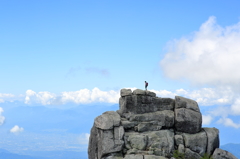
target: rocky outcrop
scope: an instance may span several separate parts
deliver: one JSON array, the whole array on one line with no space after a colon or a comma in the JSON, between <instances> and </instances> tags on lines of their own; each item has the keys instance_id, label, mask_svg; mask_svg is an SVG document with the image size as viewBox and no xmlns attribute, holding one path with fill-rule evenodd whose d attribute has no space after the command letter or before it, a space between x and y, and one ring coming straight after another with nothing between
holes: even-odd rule
<instances>
[{"instance_id":1,"label":"rocky outcrop","mask_svg":"<svg viewBox=\"0 0 240 159\"><path fill-rule=\"evenodd\" d=\"M215 128L202 128L202 116L200 110L196 101L182 97L176 95L175 99L155 97L157 95L153 92L137 89L132 92L130 89L122 89L120 93L121 95L119 102L119 109L117 112L111 111L106 112L95 118L94 124L91 130L91 132L88 151L89 159L167 159L172 157L174 150L178 150L180 153L184 153L186 159L200 159L206 153L210 154L215 159L225 158L226 159L236 159L233 155L226 151L219 149L219 131Z\"/></svg>"}]
</instances>

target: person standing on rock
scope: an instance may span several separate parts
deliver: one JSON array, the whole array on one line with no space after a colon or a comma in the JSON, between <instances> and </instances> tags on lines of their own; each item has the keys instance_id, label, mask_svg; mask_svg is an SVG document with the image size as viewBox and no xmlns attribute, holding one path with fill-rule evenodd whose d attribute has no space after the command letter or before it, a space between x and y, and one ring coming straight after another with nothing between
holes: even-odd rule
<instances>
[{"instance_id":1,"label":"person standing on rock","mask_svg":"<svg viewBox=\"0 0 240 159\"><path fill-rule=\"evenodd\" d=\"M148 84L149 83L145 81L145 90L147 91Z\"/></svg>"}]
</instances>

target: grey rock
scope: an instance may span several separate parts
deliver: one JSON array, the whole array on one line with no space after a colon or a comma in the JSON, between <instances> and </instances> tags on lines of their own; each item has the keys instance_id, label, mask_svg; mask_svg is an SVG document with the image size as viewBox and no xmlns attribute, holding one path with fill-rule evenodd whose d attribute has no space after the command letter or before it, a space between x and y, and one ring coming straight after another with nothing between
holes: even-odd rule
<instances>
[{"instance_id":1,"label":"grey rock","mask_svg":"<svg viewBox=\"0 0 240 159\"><path fill-rule=\"evenodd\" d=\"M114 127L114 139L117 140L122 140L123 138L124 133L124 129L123 126L118 126L120 127Z\"/></svg>"},{"instance_id":2,"label":"grey rock","mask_svg":"<svg viewBox=\"0 0 240 159\"><path fill-rule=\"evenodd\" d=\"M148 127L152 129L149 130L158 130L160 126L161 127L164 126L169 128L174 126L174 112L170 110L165 110L163 111L159 111L151 113L139 114L135 114L131 116L129 120L131 121L135 121L139 122L139 125L142 121L145 125L146 122L153 122L150 124L148 124L149 126L152 125L156 128L153 129L150 127Z\"/></svg>"},{"instance_id":3,"label":"grey rock","mask_svg":"<svg viewBox=\"0 0 240 159\"><path fill-rule=\"evenodd\" d=\"M191 134L183 133L183 137L185 145L185 147L190 149L190 150L195 152L202 156L206 153L207 143L207 137L205 131L202 130L201 132L195 134Z\"/></svg>"},{"instance_id":4,"label":"grey rock","mask_svg":"<svg viewBox=\"0 0 240 159\"><path fill-rule=\"evenodd\" d=\"M161 156L149 155L144 155L144 159L168 159L163 156Z\"/></svg>"},{"instance_id":5,"label":"grey rock","mask_svg":"<svg viewBox=\"0 0 240 159\"><path fill-rule=\"evenodd\" d=\"M217 148L216 148L212 156L213 159L237 159L234 155L227 151Z\"/></svg>"},{"instance_id":6,"label":"grey rock","mask_svg":"<svg viewBox=\"0 0 240 159\"><path fill-rule=\"evenodd\" d=\"M91 130L90 138L89 139L89 143L88 154L90 159L101 158L104 156L110 154L108 153L113 153L121 151L124 143L124 141L119 139L119 137L121 138L122 136L121 131L121 127L117 129L116 127L115 129L117 133L117 130L120 131L119 135L115 135L113 130L103 130L93 126Z\"/></svg>"},{"instance_id":7,"label":"grey rock","mask_svg":"<svg viewBox=\"0 0 240 159\"><path fill-rule=\"evenodd\" d=\"M175 107L176 109L181 108L185 108L195 111L200 112L197 102L193 100L179 96L175 96Z\"/></svg>"},{"instance_id":8,"label":"grey rock","mask_svg":"<svg viewBox=\"0 0 240 159\"><path fill-rule=\"evenodd\" d=\"M98 157L98 139L99 141L98 136L97 129L94 125L91 130L90 137L89 137L88 152L88 158L91 159L97 159Z\"/></svg>"},{"instance_id":9,"label":"grey rock","mask_svg":"<svg viewBox=\"0 0 240 159\"><path fill-rule=\"evenodd\" d=\"M120 93L121 97L128 96L132 95L132 90L130 89L121 89Z\"/></svg>"},{"instance_id":10,"label":"grey rock","mask_svg":"<svg viewBox=\"0 0 240 159\"><path fill-rule=\"evenodd\" d=\"M219 137L219 130L215 128L203 128L207 135L208 140L207 141L207 154L213 154L214 150L217 148L219 148L219 142L220 144Z\"/></svg>"},{"instance_id":11,"label":"grey rock","mask_svg":"<svg viewBox=\"0 0 240 159\"><path fill-rule=\"evenodd\" d=\"M173 99L169 98L161 98L155 97L151 95L137 95L133 93L133 95L120 97L119 102L120 110L117 111L122 117L124 113L139 114L147 113L152 112L167 110L173 110L174 108L175 103Z\"/></svg>"},{"instance_id":12,"label":"grey rock","mask_svg":"<svg viewBox=\"0 0 240 159\"><path fill-rule=\"evenodd\" d=\"M121 123L125 130L126 129L130 129L138 125L138 122L133 121L129 122L131 121L121 121Z\"/></svg>"},{"instance_id":13,"label":"grey rock","mask_svg":"<svg viewBox=\"0 0 240 159\"><path fill-rule=\"evenodd\" d=\"M154 97L156 97L156 93L150 91L146 91L146 95Z\"/></svg>"},{"instance_id":14,"label":"grey rock","mask_svg":"<svg viewBox=\"0 0 240 159\"><path fill-rule=\"evenodd\" d=\"M111 130L104 130L98 129L98 135L100 140L98 142L98 158L100 158L105 155L110 153L117 152L121 151L124 143L123 140L120 140L114 139L113 131Z\"/></svg>"},{"instance_id":15,"label":"grey rock","mask_svg":"<svg viewBox=\"0 0 240 159\"><path fill-rule=\"evenodd\" d=\"M106 156L100 159L123 159L123 157L122 153L111 153Z\"/></svg>"},{"instance_id":16,"label":"grey rock","mask_svg":"<svg viewBox=\"0 0 240 159\"><path fill-rule=\"evenodd\" d=\"M185 153L185 148L183 144L179 144L178 147L178 151L183 154Z\"/></svg>"},{"instance_id":17,"label":"grey rock","mask_svg":"<svg viewBox=\"0 0 240 159\"><path fill-rule=\"evenodd\" d=\"M95 117L94 123L96 127L102 129L106 130L114 128L112 127L115 126L119 126L120 124L120 115L117 113L113 111L110 111L106 112L96 118Z\"/></svg>"},{"instance_id":18,"label":"grey rock","mask_svg":"<svg viewBox=\"0 0 240 159\"><path fill-rule=\"evenodd\" d=\"M133 91L133 94L136 95L146 95L146 91L145 90L137 89Z\"/></svg>"},{"instance_id":19,"label":"grey rock","mask_svg":"<svg viewBox=\"0 0 240 159\"><path fill-rule=\"evenodd\" d=\"M198 153L194 152L187 148L185 148L185 159L201 159L201 157Z\"/></svg>"},{"instance_id":20,"label":"grey rock","mask_svg":"<svg viewBox=\"0 0 240 159\"><path fill-rule=\"evenodd\" d=\"M136 131L140 132L149 131L156 131L161 129L162 128L162 124L156 121L157 122L153 121L151 122L143 122L139 123L137 127L136 126Z\"/></svg>"},{"instance_id":21,"label":"grey rock","mask_svg":"<svg viewBox=\"0 0 240 159\"><path fill-rule=\"evenodd\" d=\"M147 136L143 135L139 135L133 134L135 135L130 135L128 139L128 141L129 141L132 148L135 148L139 150L144 150L147 144Z\"/></svg>"},{"instance_id":22,"label":"grey rock","mask_svg":"<svg viewBox=\"0 0 240 159\"><path fill-rule=\"evenodd\" d=\"M134 106L133 108L133 103L132 96L123 96L125 97L120 97L119 102L120 110L119 108L118 112L121 116L123 113L132 112L130 111L134 112L135 110Z\"/></svg>"},{"instance_id":23,"label":"grey rock","mask_svg":"<svg viewBox=\"0 0 240 159\"><path fill-rule=\"evenodd\" d=\"M174 149L174 133L172 131L168 130L161 130L157 131L149 132L144 133L147 134L148 138L147 149L153 149L155 155L169 157L171 156Z\"/></svg>"},{"instance_id":24,"label":"grey rock","mask_svg":"<svg viewBox=\"0 0 240 159\"><path fill-rule=\"evenodd\" d=\"M181 109L175 109L175 127L177 131L188 133L196 133L200 131L201 130L202 122L202 117L201 113L188 109L184 108L179 108Z\"/></svg>"},{"instance_id":25,"label":"grey rock","mask_svg":"<svg viewBox=\"0 0 240 159\"><path fill-rule=\"evenodd\" d=\"M173 110L175 107L175 100L171 98L161 98L162 100L162 106L161 106L163 110Z\"/></svg>"},{"instance_id":26,"label":"grey rock","mask_svg":"<svg viewBox=\"0 0 240 159\"><path fill-rule=\"evenodd\" d=\"M143 159L143 155L125 155L124 159Z\"/></svg>"},{"instance_id":27,"label":"grey rock","mask_svg":"<svg viewBox=\"0 0 240 159\"><path fill-rule=\"evenodd\" d=\"M176 135L174 137L175 139L175 143L177 146L181 144L185 144L183 143L183 139L182 135Z\"/></svg>"},{"instance_id":28,"label":"grey rock","mask_svg":"<svg viewBox=\"0 0 240 159\"><path fill-rule=\"evenodd\" d=\"M135 148L131 148L133 149L129 149L127 152L127 154L137 154L139 151Z\"/></svg>"}]
</instances>

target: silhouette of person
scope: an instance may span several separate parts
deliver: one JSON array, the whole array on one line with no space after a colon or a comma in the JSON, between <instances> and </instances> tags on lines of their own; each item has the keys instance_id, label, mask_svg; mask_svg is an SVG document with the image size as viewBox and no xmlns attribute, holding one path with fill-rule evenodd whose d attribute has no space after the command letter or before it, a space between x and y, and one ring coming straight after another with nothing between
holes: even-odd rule
<instances>
[{"instance_id":1,"label":"silhouette of person","mask_svg":"<svg viewBox=\"0 0 240 159\"><path fill-rule=\"evenodd\" d=\"M147 91L148 84L149 83L145 81L145 90Z\"/></svg>"}]
</instances>

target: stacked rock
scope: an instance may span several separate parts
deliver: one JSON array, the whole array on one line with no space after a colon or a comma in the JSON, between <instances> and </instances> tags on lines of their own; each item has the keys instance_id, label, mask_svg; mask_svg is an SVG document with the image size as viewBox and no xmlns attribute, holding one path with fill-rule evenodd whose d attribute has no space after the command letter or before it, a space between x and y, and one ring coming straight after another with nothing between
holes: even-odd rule
<instances>
[{"instance_id":1,"label":"stacked rock","mask_svg":"<svg viewBox=\"0 0 240 159\"><path fill-rule=\"evenodd\" d=\"M106 112L96 118L90 134L88 153L90 159L165 159L173 157L174 150L177 150L181 153L185 154L185 159L199 159L203 157L205 153L209 154L215 159L225 158L226 159L238 159L229 152L219 149L219 131L215 128L202 128L202 116L196 101L182 97L176 95L175 100L170 98L164 98L156 97L156 94L153 92L137 89L132 92L130 89L122 89L120 93L121 95L119 102L120 109L117 112L111 111Z\"/></svg>"}]
</instances>

